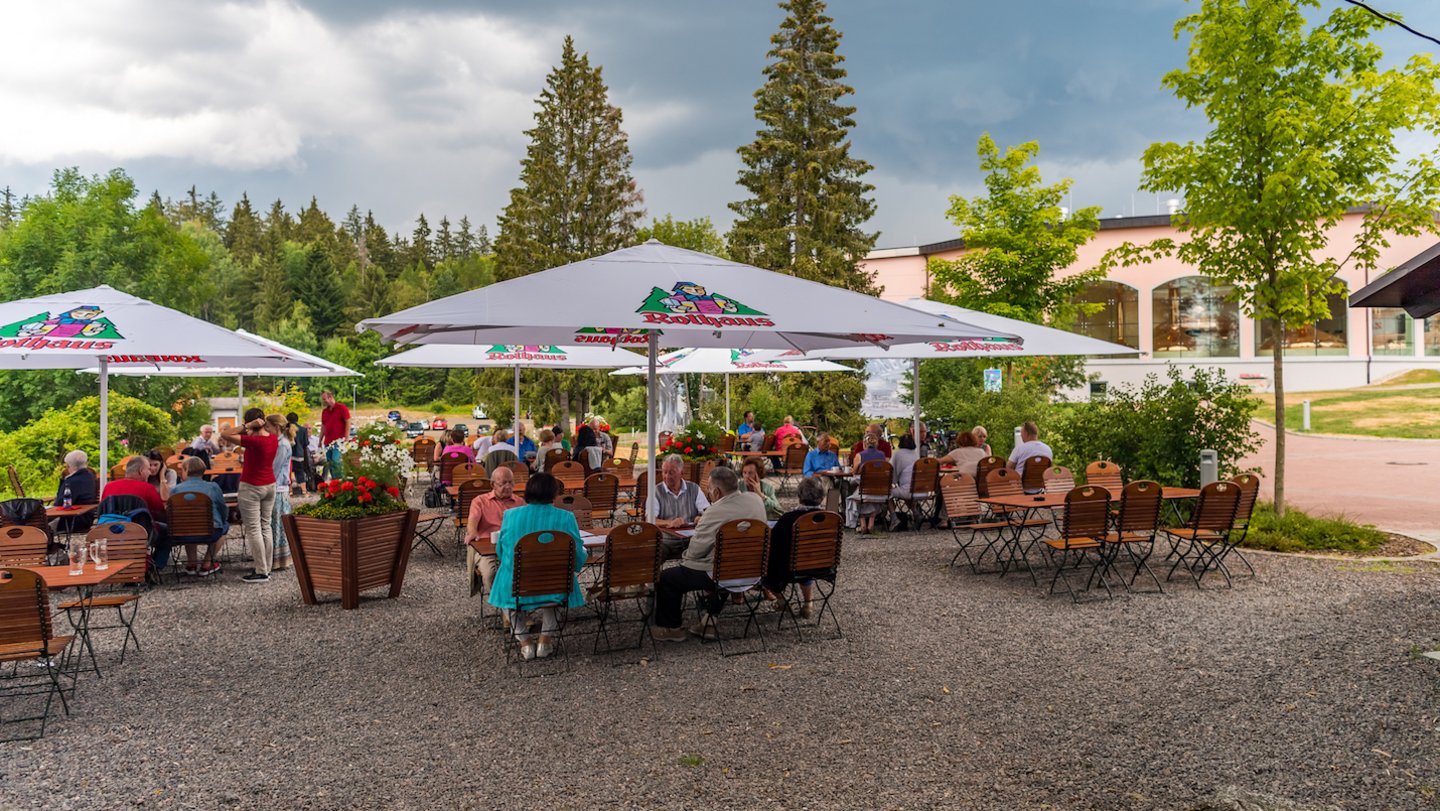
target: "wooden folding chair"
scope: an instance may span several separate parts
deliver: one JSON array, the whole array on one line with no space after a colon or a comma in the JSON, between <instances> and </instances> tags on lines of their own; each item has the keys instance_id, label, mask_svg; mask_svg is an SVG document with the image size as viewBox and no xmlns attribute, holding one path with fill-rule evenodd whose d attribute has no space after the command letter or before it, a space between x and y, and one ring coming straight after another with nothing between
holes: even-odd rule
<instances>
[{"instance_id":1,"label":"wooden folding chair","mask_svg":"<svg viewBox=\"0 0 1440 811\"><path fill-rule=\"evenodd\" d=\"M723 454L729 454L734 453L737 439L734 434L727 433L720 438L719 452Z\"/></svg>"},{"instance_id":2,"label":"wooden folding chair","mask_svg":"<svg viewBox=\"0 0 1440 811\"><path fill-rule=\"evenodd\" d=\"M799 443L792 443L786 447L781 464L776 472L781 476L781 492L785 490L787 485L798 480L803 475L805 459L809 451L808 447Z\"/></svg>"},{"instance_id":3,"label":"wooden folding chair","mask_svg":"<svg viewBox=\"0 0 1440 811\"><path fill-rule=\"evenodd\" d=\"M612 473L594 473L586 478L583 490L584 496L591 504L591 521L598 521L605 525L610 525L613 521L615 511L617 507L619 487L619 478Z\"/></svg>"},{"instance_id":4,"label":"wooden folding chair","mask_svg":"<svg viewBox=\"0 0 1440 811\"><path fill-rule=\"evenodd\" d=\"M557 497L554 502L554 506L572 512L575 516L579 528L583 531L589 531L593 529L593 508L591 502L583 495L567 493Z\"/></svg>"},{"instance_id":5,"label":"wooden folding chair","mask_svg":"<svg viewBox=\"0 0 1440 811\"><path fill-rule=\"evenodd\" d=\"M1052 522L1043 518L1025 517L1033 511L1027 509L1003 507L989 505L990 514L997 519L1004 519L1010 529L1015 544L1009 557L1001 560L1001 576L1007 575L1012 563L1017 567L1023 562L1032 577L1032 581L1038 584L1038 578L1029 562L1030 552ZM1003 467L990 470L986 476L986 497L991 498L1024 495L1021 478L1015 471ZM1003 532L993 546L996 550L997 560L1001 557L999 551L1001 547L1009 547Z\"/></svg>"},{"instance_id":6,"label":"wooden folding chair","mask_svg":"<svg viewBox=\"0 0 1440 811\"><path fill-rule=\"evenodd\" d=\"M523 494L530 475L530 469L524 462L516 460L506 464L511 469L513 476L515 492Z\"/></svg>"},{"instance_id":7,"label":"wooden folding chair","mask_svg":"<svg viewBox=\"0 0 1440 811\"><path fill-rule=\"evenodd\" d=\"M567 493L578 493L583 492L586 475L584 468L580 463L573 461L558 462L553 468L547 468L547 472L564 484Z\"/></svg>"},{"instance_id":8,"label":"wooden folding chair","mask_svg":"<svg viewBox=\"0 0 1440 811\"><path fill-rule=\"evenodd\" d=\"M1230 479L1241 489L1232 533L1237 531L1240 535L1234 542L1231 552L1244 564L1252 577L1256 574L1254 568L1243 553L1241 547L1248 534L1248 530L1259 495L1260 477L1253 473L1241 473Z\"/></svg>"},{"instance_id":9,"label":"wooden folding chair","mask_svg":"<svg viewBox=\"0 0 1440 811\"><path fill-rule=\"evenodd\" d=\"M951 529L958 548L949 565L953 568L960 557L964 556L973 573L979 573L979 564L987 550L993 549L1002 534L1010 525L1004 520L988 520L984 505L980 502L975 477L964 473L953 473L940 476L939 487L944 509L946 526ZM984 549L972 559L969 550L981 536L989 538ZM962 532L967 536L962 539Z\"/></svg>"},{"instance_id":10,"label":"wooden folding chair","mask_svg":"<svg viewBox=\"0 0 1440 811\"><path fill-rule=\"evenodd\" d=\"M977 463L976 476L977 491L982 498L989 497L988 488L988 475L991 470L1006 469L1007 461L1004 457L992 455L982 459Z\"/></svg>"},{"instance_id":11,"label":"wooden folding chair","mask_svg":"<svg viewBox=\"0 0 1440 811\"><path fill-rule=\"evenodd\" d=\"M1037 493L1045 490L1045 473L1051 468L1053 463L1051 457L1041 456L1033 456L1025 460L1022 476L1022 489L1028 493Z\"/></svg>"},{"instance_id":12,"label":"wooden folding chair","mask_svg":"<svg viewBox=\"0 0 1440 811\"><path fill-rule=\"evenodd\" d=\"M1158 532L1162 503L1162 487L1154 481L1138 480L1126 485L1121 494L1118 516L1111 531L1105 536L1108 554L1107 565L1112 568L1120 550L1124 550L1134 570L1128 581L1122 581L1129 591L1142 570L1149 575L1161 593L1164 589L1147 562L1153 552L1155 539Z\"/></svg>"},{"instance_id":13,"label":"wooden folding chair","mask_svg":"<svg viewBox=\"0 0 1440 811\"><path fill-rule=\"evenodd\" d=\"M638 457L639 447L639 441L633 441L631 446L630 453L628 458L631 464L634 465Z\"/></svg>"},{"instance_id":14,"label":"wooden folding chair","mask_svg":"<svg viewBox=\"0 0 1440 811\"><path fill-rule=\"evenodd\" d=\"M1086 483L1104 488L1111 493L1120 493L1124 487L1121 467L1116 463L1105 460L1099 460L1088 464L1086 468Z\"/></svg>"},{"instance_id":15,"label":"wooden folding chair","mask_svg":"<svg viewBox=\"0 0 1440 811\"><path fill-rule=\"evenodd\" d=\"M414 440L411 451L414 464L417 469L425 471L433 480L437 447L436 441L430 437L422 436Z\"/></svg>"},{"instance_id":16,"label":"wooden folding chair","mask_svg":"<svg viewBox=\"0 0 1440 811\"><path fill-rule=\"evenodd\" d=\"M455 511L452 521L455 531L457 545L464 542L465 535L470 509L475 498L492 491L493 485L491 479L480 477L462 479L456 483L457 493L455 500ZM436 548L431 543L432 549Z\"/></svg>"},{"instance_id":17,"label":"wooden folding chair","mask_svg":"<svg viewBox=\"0 0 1440 811\"><path fill-rule=\"evenodd\" d=\"M719 592L742 595L748 618L740 638L747 638L751 626L756 629L761 651L767 649L762 626L757 617L757 612L764 600L763 590L757 588L764 574L768 560L769 529L765 522L760 520L740 519L725 523L718 530L714 548L712 576ZM710 630L714 630L714 637L719 643L722 657L754 651L737 651L727 654L718 623L718 614L711 614L704 606L704 601L697 596L697 607L700 613L702 638L708 639Z\"/></svg>"},{"instance_id":18,"label":"wooden folding chair","mask_svg":"<svg viewBox=\"0 0 1440 811\"><path fill-rule=\"evenodd\" d=\"M646 501L648 497L648 471L642 469L635 478L636 484L630 499L631 506L623 510L626 516L636 520L645 520Z\"/></svg>"},{"instance_id":19,"label":"wooden folding chair","mask_svg":"<svg viewBox=\"0 0 1440 811\"><path fill-rule=\"evenodd\" d=\"M782 601L780 625L788 615L799 637L804 640L799 621L792 606L801 599L799 588L802 581L813 581L813 588L820 601L820 608L814 615L814 626L818 629L827 613L834 626L836 639L844 636L836 611L831 606L841 554L843 527L843 517L836 512L816 510L799 516L794 525L790 551L789 572L786 585L787 593Z\"/></svg>"},{"instance_id":20,"label":"wooden folding chair","mask_svg":"<svg viewBox=\"0 0 1440 811\"><path fill-rule=\"evenodd\" d=\"M551 472L555 464L564 461L570 461L571 457L570 452L562 448L552 448L547 450L543 458L542 465L542 469L546 472Z\"/></svg>"},{"instance_id":21,"label":"wooden folding chair","mask_svg":"<svg viewBox=\"0 0 1440 811\"><path fill-rule=\"evenodd\" d=\"M0 530L0 566L45 566L48 553L49 537L44 531L32 526L12 526Z\"/></svg>"},{"instance_id":22,"label":"wooden folding chair","mask_svg":"<svg viewBox=\"0 0 1440 811\"><path fill-rule=\"evenodd\" d=\"M103 539L106 543L107 557L112 566L120 563L133 562L129 569L112 577L107 583L107 592L84 599L77 599L59 603L58 608L67 612L67 616L77 622L76 612L112 608L116 611L116 625L97 625L92 615L87 624L90 633L101 630L124 629L125 634L120 657L122 663L132 640L138 652L142 648L133 627L146 578L146 570L149 554L149 534L143 526L128 522L114 522L94 526L87 534L87 544L92 545Z\"/></svg>"},{"instance_id":23,"label":"wooden folding chair","mask_svg":"<svg viewBox=\"0 0 1440 811\"><path fill-rule=\"evenodd\" d=\"M1205 574L1218 570L1225 579L1227 586L1233 585L1232 577L1224 563L1224 559L1232 545L1233 530L1241 493L1240 486L1231 481L1218 481L1202 487L1199 501L1187 526L1163 529L1175 544L1176 557L1166 577L1169 581L1179 566L1185 565L1199 589Z\"/></svg>"},{"instance_id":24,"label":"wooden folding chair","mask_svg":"<svg viewBox=\"0 0 1440 811\"><path fill-rule=\"evenodd\" d=\"M26 498L25 492L18 473L13 465L7 465L7 473L11 490L16 498Z\"/></svg>"},{"instance_id":25,"label":"wooden folding chair","mask_svg":"<svg viewBox=\"0 0 1440 811\"><path fill-rule=\"evenodd\" d=\"M553 608L557 615L557 628L551 635L556 646L555 653L563 655L568 670L568 654L564 645L564 632L566 617L566 598L573 585L576 539L567 533L556 531L543 531L526 534L517 543L514 551L511 588L512 596L524 612L542 608ZM523 671L525 661L519 655L519 642L512 627L507 626L505 652L507 664L514 657ZM525 603L536 598L552 598L558 595L561 599Z\"/></svg>"},{"instance_id":26,"label":"wooden folding chair","mask_svg":"<svg viewBox=\"0 0 1440 811\"><path fill-rule=\"evenodd\" d=\"M1077 571L1084 566L1090 553L1094 553L1095 559L1086 582L1086 591L1097 575L1102 575L1105 566L1104 543L1108 529L1110 493L1103 488L1088 485L1071 490L1066 496L1063 525L1058 538L1045 539L1043 542L1055 568L1049 591L1053 596L1058 582L1063 581L1073 602L1079 602L1079 593L1071 584L1067 568ZM1100 583L1105 587L1107 595L1113 595L1105 577L1099 576Z\"/></svg>"},{"instance_id":27,"label":"wooden folding chair","mask_svg":"<svg viewBox=\"0 0 1440 811\"><path fill-rule=\"evenodd\" d=\"M55 698L59 697L64 713L69 716L69 709L61 679L62 673L68 673L73 687L73 675L67 666L75 636L54 636L49 593L43 580L34 572L16 568L0 568L0 664L9 664L10 668L0 671L0 695L9 698L37 695L45 695L43 710L39 714L6 719L4 723L22 725L39 720L39 731L32 735L7 736L3 741L32 740L43 737Z\"/></svg>"},{"instance_id":28,"label":"wooden folding chair","mask_svg":"<svg viewBox=\"0 0 1440 811\"><path fill-rule=\"evenodd\" d=\"M596 610L598 618L594 651L601 654L600 642L604 638L606 654L616 650L611 641L609 628L618 621L613 618L620 604L632 599L638 611L639 635L633 648L641 648L648 637L654 650L654 640L650 636L649 615L654 585L658 580L663 555L660 543L661 531L651 523L633 522L614 526L607 534L598 582L589 592L588 601Z\"/></svg>"},{"instance_id":29,"label":"wooden folding chair","mask_svg":"<svg viewBox=\"0 0 1440 811\"><path fill-rule=\"evenodd\" d=\"M882 460L872 460L860 465L858 493L861 510L867 504L882 504L882 513L888 514L892 493L893 468L889 462Z\"/></svg>"},{"instance_id":30,"label":"wooden folding chair","mask_svg":"<svg viewBox=\"0 0 1440 811\"><path fill-rule=\"evenodd\" d=\"M1068 492L1075 487L1074 474L1070 468L1062 466L1052 466L1045 470L1043 479L1044 489L1048 492Z\"/></svg>"},{"instance_id":31,"label":"wooden folding chair","mask_svg":"<svg viewBox=\"0 0 1440 811\"><path fill-rule=\"evenodd\" d=\"M203 571L209 572L215 558L216 546L222 543L225 537L213 523L213 506L209 496L200 492L189 491L172 494L166 503L166 514L168 521L169 542L174 546L190 545L207 546L207 551L202 560ZM171 554L173 575L178 583L181 561L173 548Z\"/></svg>"},{"instance_id":32,"label":"wooden folding chair","mask_svg":"<svg viewBox=\"0 0 1440 811\"><path fill-rule=\"evenodd\" d=\"M920 531L923 527L923 522L928 518L938 521L939 508L938 493L941 461L933 457L923 457L917 459L912 466L910 491L907 498L902 499L906 504L912 519L913 530ZM930 504L928 515L923 505Z\"/></svg>"},{"instance_id":33,"label":"wooden folding chair","mask_svg":"<svg viewBox=\"0 0 1440 811\"><path fill-rule=\"evenodd\" d=\"M438 484L449 485L455 481L454 474L456 468L463 464L472 464L471 458L461 451L450 451L441 455L439 462L439 470L438 477L431 477L437 479Z\"/></svg>"}]
</instances>

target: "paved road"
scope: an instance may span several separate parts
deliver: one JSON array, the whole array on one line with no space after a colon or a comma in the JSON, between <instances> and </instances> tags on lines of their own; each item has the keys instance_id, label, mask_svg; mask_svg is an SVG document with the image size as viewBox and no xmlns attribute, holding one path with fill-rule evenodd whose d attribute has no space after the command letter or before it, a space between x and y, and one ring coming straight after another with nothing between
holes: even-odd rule
<instances>
[{"instance_id":1,"label":"paved road","mask_svg":"<svg viewBox=\"0 0 1440 811\"><path fill-rule=\"evenodd\" d=\"M1287 502L1314 514L1344 513L1349 518L1390 530L1409 531L1425 539L1440 538L1440 440L1391 440L1326 436L1309 436L1292 433L1287 436ZM1262 441L1262 449L1243 463L1242 467L1257 466L1267 474L1273 467L1273 427L1256 422ZM1266 475L1261 497L1271 498L1271 483Z\"/></svg>"}]
</instances>

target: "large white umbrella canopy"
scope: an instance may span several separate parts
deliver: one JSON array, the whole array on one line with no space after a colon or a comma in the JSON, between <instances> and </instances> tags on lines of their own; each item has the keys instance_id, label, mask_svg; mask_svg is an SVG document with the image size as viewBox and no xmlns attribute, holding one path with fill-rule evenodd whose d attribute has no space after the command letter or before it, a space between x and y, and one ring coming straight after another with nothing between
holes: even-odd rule
<instances>
[{"instance_id":1,"label":"large white umbrella canopy","mask_svg":"<svg viewBox=\"0 0 1440 811\"><path fill-rule=\"evenodd\" d=\"M30 298L0 304L0 369L23 370L96 368L100 378L100 479L102 487L108 474L108 375L111 370L185 368L225 369L242 367L267 371L309 367L296 350L261 343L205 321L103 285L89 289Z\"/></svg>"},{"instance_id":2,"label":"large white umbrella canopy","mask_svg":"<svg viewBox=\"0 0 1440 811\"><path fill-rule=\"evenodd\" d=\"M809 358L856 359L910 359L912 363L913 431L919 444L920 407L918 395L919 361L924 359L989 357L1006 358L1052 356L1138 354L1138 349L1044 326L919 298L902 302L905 306L960 323L975 324L993 331L1021 337L1021 342L1002 338L929 340L886 347L873 346L823 350L803 354ZM803 357L794 353L787 353L781 357Z\"/></svg>"},{"instance_id":3,"label":"large white umbrella canopy","mask_svg":"<svg viewBox=\"0 0 1440 811\"><path fill-rule=\"evenodd\" d=\"M387 339L410 343L506 344L523 343L647 346L649 364L648 430L649 449L647 468L654 479L656 357L661 336L669 345L749 349L797 349L802 351L862 344L884 345L938 339L1017 337L926 313L857 293L650 241L640 245L433 301L387 316L365 320L357 328L375 330Z\"/></svg>"},{"instance_id":4,"label":"large white umbrella canopy","mask_svg":"<svg viewBox=\"0 0 1440 811\"><path fill-rule=\"evenodd\" d=\"M520 390L520 372L522 368L574 369L609 369L644 366L644 358L632 352L612 347L590 346L566 346L535 344L499 344L486 347L450 344L426 344L377 361L377 365L396 367L442 368L512 368L514 372L514 425L518 425L521 418L519 402Z\"/></svg>"}]
</instances>

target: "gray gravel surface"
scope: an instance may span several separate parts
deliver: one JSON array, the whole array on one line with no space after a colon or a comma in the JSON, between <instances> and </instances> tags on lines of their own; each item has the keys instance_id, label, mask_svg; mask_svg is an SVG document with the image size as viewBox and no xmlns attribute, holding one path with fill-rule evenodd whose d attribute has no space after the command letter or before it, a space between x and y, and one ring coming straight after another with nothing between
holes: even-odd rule
<instances>
[{"instance_id":1,"label":"gray gravel surface","mask_svg":"<svg viewBox=\"0 0 1440 811\"><path fill-rule=\"evenodd\" d=\"M215 581L148 592L139 615L144 651L81 682L72 718L58 720L41 742L0 744L0 807L62 809L147 808L936 808L1164 809L1193 807L1225 786L1344 809L1436 808L1440 799L1440 672L1417 651L1440 647L1440 569L1255 556L1260 577L1212 591L1176 580L1168 592L1075 606L1065 597L1048 598L1023 575L1003 579L949 570L948 532L847 539L839 597L846 637L802 644L785 634L767 652L722 659L713 645L663 643L653 662L630 654L619 666L576 652L569 672L524 678L502 663L499 637L479 623L478 600L464 595L462 554L416 553L400 600L368 599L357 611L304 606L290 572L263 586L242 584L235 563Z\"/></svg>"}]
</instances>

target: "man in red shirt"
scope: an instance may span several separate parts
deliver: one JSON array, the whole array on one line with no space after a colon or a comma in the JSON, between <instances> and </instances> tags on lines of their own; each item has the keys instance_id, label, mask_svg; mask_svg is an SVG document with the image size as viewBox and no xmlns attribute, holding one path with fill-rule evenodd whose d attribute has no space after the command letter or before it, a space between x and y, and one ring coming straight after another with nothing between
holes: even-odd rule
<instances>
[{"instance_id":1,"label":"man in red shirt","mask_svg":"<svg viewBox=\"0 0 1440 811\"><path fill-rule=\"evenodd\" d=\"M125 461L125 478L108 482L100 495L102 499L112 496L136 496L144 501L153 521L162 522L166 521L166 507L156 487L147 481L149 461L142 456L130 456Z\"/></svg>"},{"instance_id":2,"label":"man in red shirt","mask_svg":"<svg viewBox=\"0 0 1440 811\"><path fill-rule=\"evenodd\" d=\"M882 426L877 423L868 426L866 432L875 436L877 440L876 448L882 452L888 460L892 455L892 446L888 441L882 438ZM863 440L853 445L851 451L851 457L859 453L864 449Z\"/></svg>"},{"instance_id":3,"label":"man in red shirt","mask_svg":"<svg viewBox=\"0 0 1440 811\"><path fill-rule=\"evenodd\" d=\"M507 510L525 505L524 499L514 494L514 473L509 467L497 467L492 477L492 491L474 498L469 507L466 538L471 584L476 570L480 573L485 591L489 592L498 564L498 559L492 550L489 554L478 553L470 543L477 540L486 542L493 551L493 534L500 530L503 513Z\"/></svg>"},{"instance_id":4,"label":"man in red shirt","mask_svg":"<svg viewBox=\"0 0 1440 811\"><path fill-rule=\"evenodd\" d=\"M326 450L326 466L330 479L338 479L340 475L341 452L339 448L331 448L332 444L349 437L351 415L349 410L344 404L337 401L332 391L324 390L321 396L323 406L321 418L322 431L321 444Z\"/></svg>"}]
</instances>

